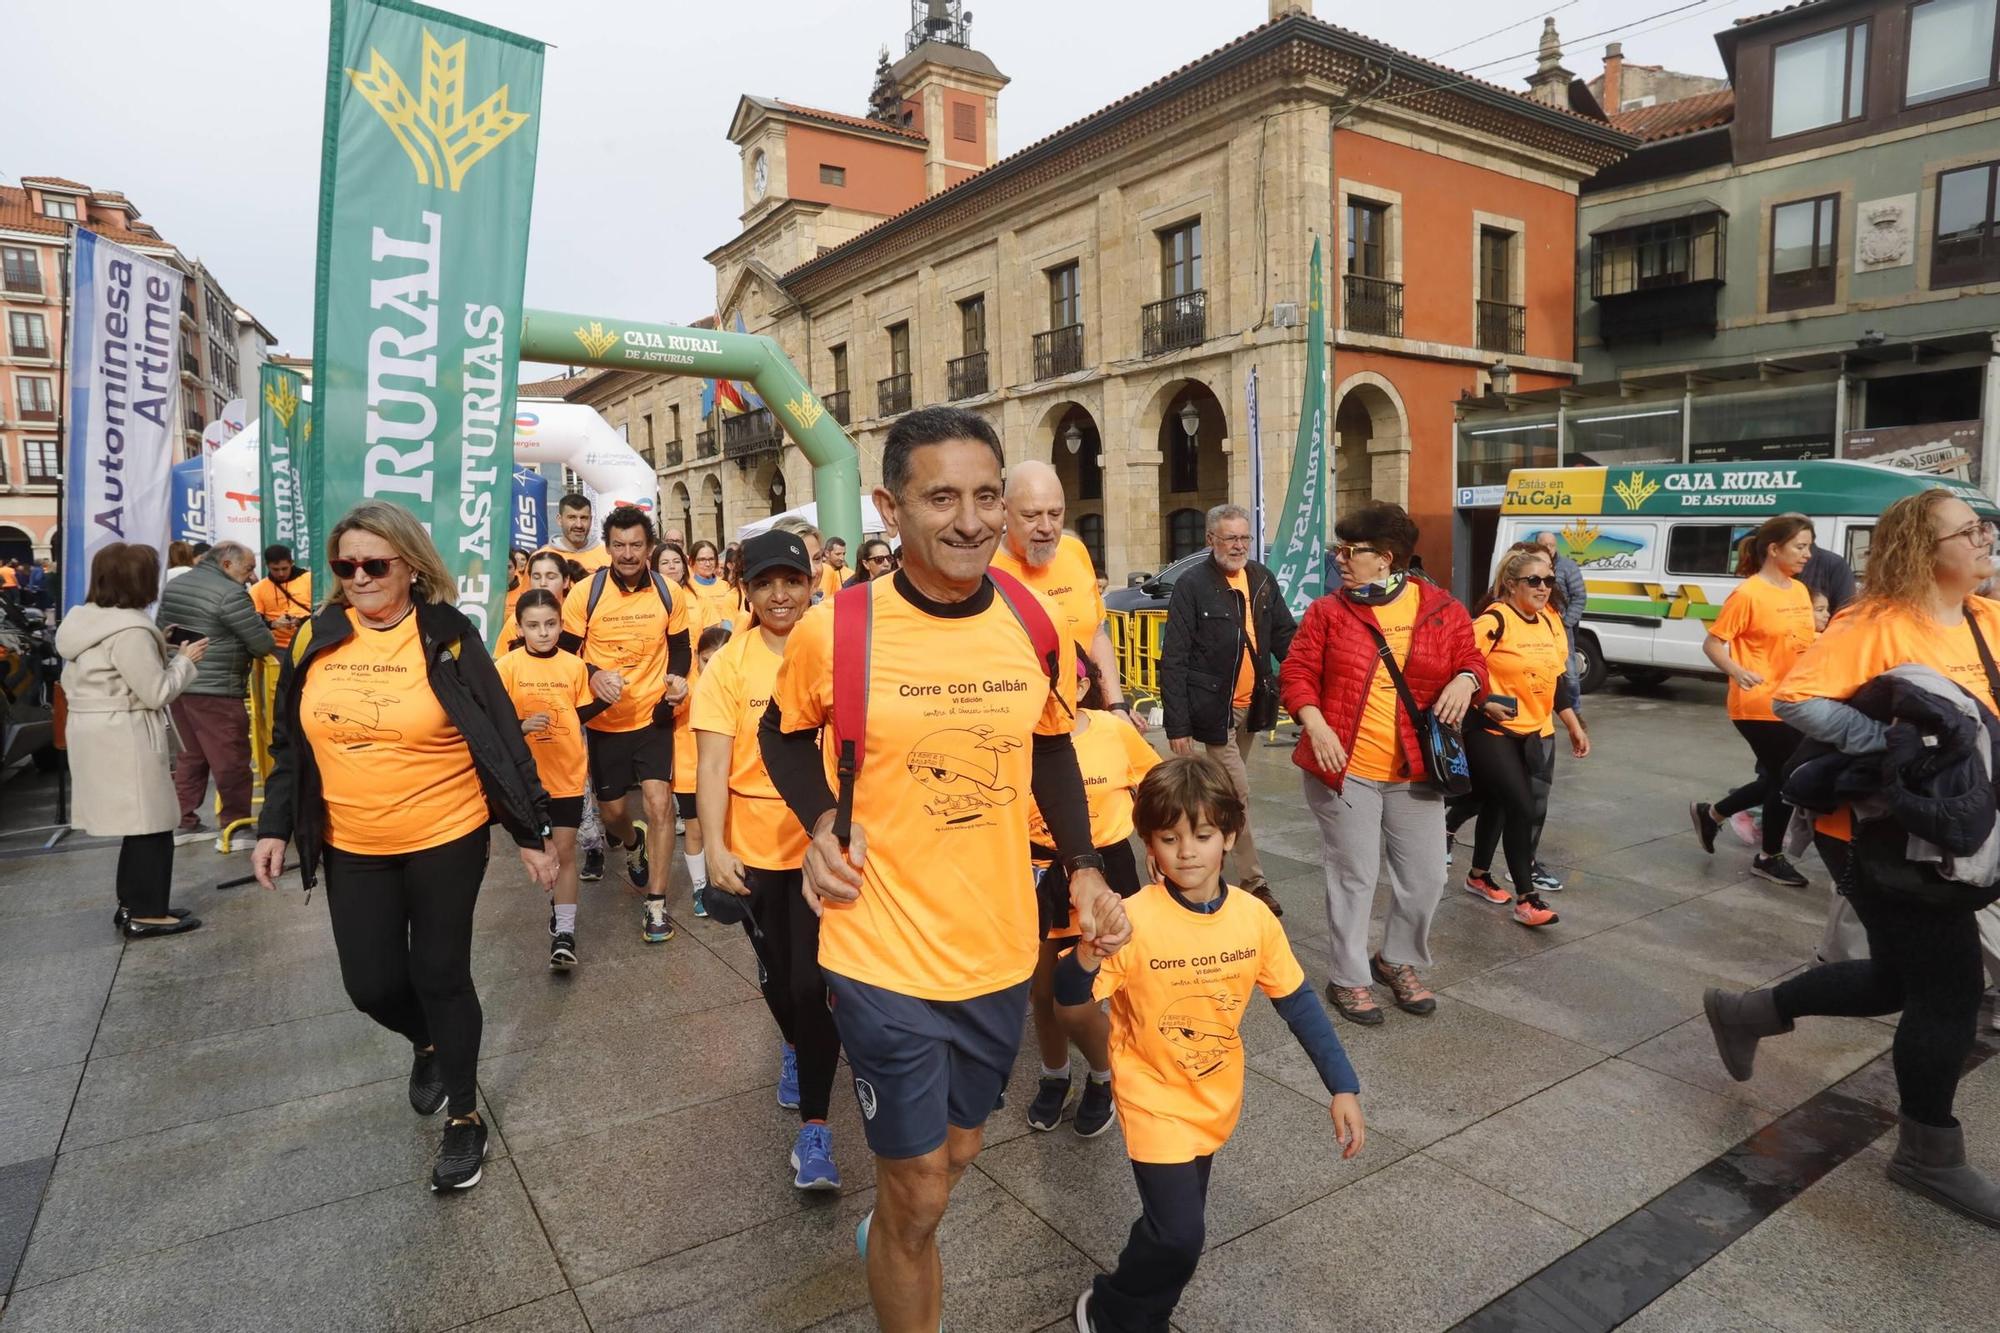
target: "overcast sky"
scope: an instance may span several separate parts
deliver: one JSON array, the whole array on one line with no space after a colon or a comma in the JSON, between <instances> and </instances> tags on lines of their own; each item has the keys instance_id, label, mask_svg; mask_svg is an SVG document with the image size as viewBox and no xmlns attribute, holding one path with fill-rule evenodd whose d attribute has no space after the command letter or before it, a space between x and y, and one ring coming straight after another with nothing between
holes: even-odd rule
<instances>
[{"instance_id":1,"label":"overcast sky","mask_svg":"<svg viewBox=\"0 0 2000 1333\"><path fill-rule=\"evenodd\" d=\"M526 300L532 306L678 323L713 312L714 280L701 256L736 233L741 202L737 149L724 137L739 94L748 92L862 114L880 45L902 54L909 0L563 0L441 0L444 7L548 42ZM165 237L211 266L233 297L274 331L281 351L310 352L316 210L328 9L312 0L97 0L88 4L10 6L7 127L0 137L0 181L53 174L124 192ZM1266 0L972 0L974 42L1012 81L999 102L1000 151L1007 154L1203 55L1265 21ZM1553 13L1568 45L1565 64L1586 79L1598 73L1605 40L1623 40L1628 61L1720 74L1713 32L1778 0L1546 0L1422 0L1366 5L1317 0L1315 14L1420 55L1472 72L1513 87L1531 70L1543 15Z\"/></svg>"}]
</instances>

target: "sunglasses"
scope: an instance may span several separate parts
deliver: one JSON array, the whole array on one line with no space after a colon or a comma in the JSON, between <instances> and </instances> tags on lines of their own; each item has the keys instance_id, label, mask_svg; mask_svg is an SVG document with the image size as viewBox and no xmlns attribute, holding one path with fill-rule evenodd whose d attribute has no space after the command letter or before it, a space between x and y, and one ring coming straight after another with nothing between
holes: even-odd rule
<instances>
[{"instance_id":1,"label":"sunglasses","mask_svg":"<svg viewBox=\"0 0 2000 1333\"><path fill-rule=\"evenodd\" d=\"M1515 582L1535 588L1552 588L1556 581L1553 575L1520 576Z\"/></svg>"},{"instance_id":2,"label":"sunglasses","mask_svg":"<svg viewBox=\"0 0 2000 1333\"><path fill-rule=\"evenodd\" d=\"M338 578L350 581L359 572L365 572L371 579L381 579L386 577L392 567L401 557L386 557L358 560L335 558L329 560L329 567Z\"/></svg>"},{"instance_id":3,"label":"sunglasses","mask_svg":"<svg viewBox=\"0 0 2000 1333\"><path fill-rule=\"evenodd\" d=\"M892 557L886 554L864 557L863 563L873 564L876 563L889 563Z\"/></svg>"}]
</instances>

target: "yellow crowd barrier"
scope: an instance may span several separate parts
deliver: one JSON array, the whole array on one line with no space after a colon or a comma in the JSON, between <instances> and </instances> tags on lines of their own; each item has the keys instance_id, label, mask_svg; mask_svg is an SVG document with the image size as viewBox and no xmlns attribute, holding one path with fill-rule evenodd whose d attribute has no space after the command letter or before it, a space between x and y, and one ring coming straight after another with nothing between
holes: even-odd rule
<instances>
[{"instance_id":1,"label":"yellow crowd barrier","mask_svg":"<svg viewBox=\"0 0 2000 1333\"><path fill-rule=\"evenodd\" d=\"M1119 665L1125 698L1136 706L1145 702L1157 703L1161 697L1159 671L1166 617L1165 611L1111 611L1107 612L1109 632Z\"/></svg>"},{"instance_id":2,"label":"yellow crowd barrier","mask_svg":"<svg viewBox=\"0 0 2000 1333\"><path fill-rule=\"evenodd\" d=\"M232 850L235 833L246 828L254 829L256 821L254 812L262 807L264 796L264 782L272 767L271 751L272 727L279 667L276 658L259 658L252 661L246 692L249 717L253 782L252 817L235 821L219 830L217 850L226 853ZM216 798L219 817L220 795Z\"/></svg>"}]
</instances>

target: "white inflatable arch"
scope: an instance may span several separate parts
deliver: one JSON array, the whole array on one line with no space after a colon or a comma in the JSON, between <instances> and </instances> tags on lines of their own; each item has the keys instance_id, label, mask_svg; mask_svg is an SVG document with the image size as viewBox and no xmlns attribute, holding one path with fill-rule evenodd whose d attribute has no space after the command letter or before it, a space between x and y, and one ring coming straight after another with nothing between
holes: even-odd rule
<instances>
[{"instance_id":1,"label":"white inflatable arch","mask_svg":"<svg viewBox=\"0 0 2000 1333\"><path fill-rule=\"evenodd\" d=\"M599 527L612 508L624 504L634 505L653 515L657 510L658 474L595 409L579 404L543 398L522 398L517 405L514 450L515 464L540 465L550 482L551 500L559 496L563 485L559 470L550 476L547 464L570 468L582 481L584 495L592 501L594 526Z\"/></svg>"}]
</instances>

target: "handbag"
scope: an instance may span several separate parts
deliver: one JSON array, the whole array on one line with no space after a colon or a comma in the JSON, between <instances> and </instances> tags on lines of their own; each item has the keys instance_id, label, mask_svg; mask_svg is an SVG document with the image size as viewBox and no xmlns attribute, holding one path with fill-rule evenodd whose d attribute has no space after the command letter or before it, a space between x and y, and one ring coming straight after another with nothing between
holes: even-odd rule
<instances>
[{"instance_id":1,"label":"handbag","mask_svg":"<svg viewBox=\"0 0 2000 1333\"><path fill-rule=\"evenodd\" d=\"M1404 709L1412 721L1423 755L1427 779L1434 788L1447 797L1464 796L1472 789L1469 767L1460 731L1439 720L1431 709L1417 707L1406 681L1380 628L1371 621L1363 622L1378 643L1378 655L1387 671Z\"/></svg>"}]
</instances>

